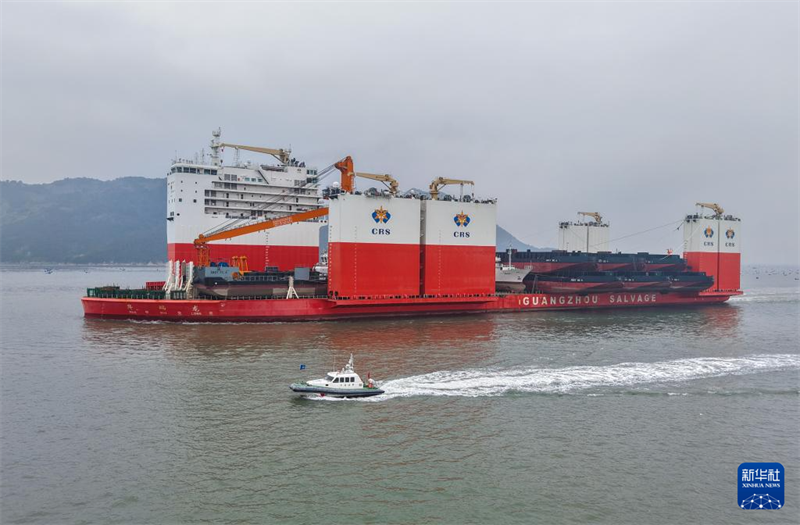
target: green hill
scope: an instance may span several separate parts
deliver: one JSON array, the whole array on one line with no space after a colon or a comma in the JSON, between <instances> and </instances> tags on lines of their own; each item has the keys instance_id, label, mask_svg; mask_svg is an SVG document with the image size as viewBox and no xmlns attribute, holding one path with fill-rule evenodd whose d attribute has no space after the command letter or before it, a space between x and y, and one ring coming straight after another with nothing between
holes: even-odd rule
<instances>
[{"instance_id":1,"label":"green hill","mask_svg":"<svg viewBox=\"0 0 800 525\"><path fill-rule=\"evenodd\" d=\"M32 262L79 263L144 263L166 260L166 179L134 177L105 181L84 178L66 179L47 184L30 185L15 181L0 181L0 261L7 263Z\"/></svg>"}]
</instances>

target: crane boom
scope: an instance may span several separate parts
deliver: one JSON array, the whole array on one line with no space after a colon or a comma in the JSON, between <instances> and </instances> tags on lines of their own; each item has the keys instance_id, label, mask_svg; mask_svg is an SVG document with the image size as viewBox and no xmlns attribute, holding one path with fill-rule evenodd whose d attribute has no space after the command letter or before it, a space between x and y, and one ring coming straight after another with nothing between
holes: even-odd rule
<instances>
[{"instance_id":1,"label":"crane boom","mask_svg":"<svg viewBox=\"0 0 800 525\"><path fill-rule=\"evenodd\" d=\"M374 174L358 172L353 173L355 176L377 181L385 183L389 189L392 196L396 195L399 189L399 185L398 181L388 174Z\"/></svg>"},{"instance_id":2,"label":"crane boom","mask_svg":"<svg viewBox=\"0 0 800 525\"><path fill-rule=\"evenodd\" d=\"M695 205L713 210L715 214L714 217L717 218L721 218L724 212L724 209L716 203L707 203L699 202Z\"/></svg>"},{"instance_id":3,"label":"crane boom","mask_svg":"<svg viewBox=\"0 0 800 525\"><path fill-rule=\"evenodd\" d=\"M601 224L602 222L602 217L600 213L598 212L578 212L579 215L591 217L595 220L597 224Z\"/></svg>"},{"instance_id":4,"label":"crane boom","mask_svg":"<svg viewBox=\"0 0 800 525\"><path fill-rule=\"evenodd\" d=\"M210 260L207 243L214 241L223 240L238 237L244 235L298 222L304 221L328 215L328 208L320 208L312 210L278 218L230 229L206 236L201 234L195 239L194 244L198 252L198 266L208 266Z\"/></svg>"},{"instance_id":5,"label":"crane boom","mask_svg":"<svg viewBox=\"0 0 800 525\"><path fill-rule=\"evenodd\" d=\"M454 184L460 184L463 190L463 185L468 184L474 186L474 182L470 180L451 179L442 177L439 177L431 182L429 189L430 195L432 200L438 200L438 196L441 188L447 185Z\"/></svg>"},{"instance_id":6,"label":"crane boom","mask_svg":"<svg viewBox=\"0 0 800 525\"><path fill-rule=\"evenodd\" d=\"M271 155L278 159L283 164L288 164L291 154L291 150L258 147L234 144L226 143L220 143L219 147L231 147L236 149Z\"/></svg>"}]
</instances>

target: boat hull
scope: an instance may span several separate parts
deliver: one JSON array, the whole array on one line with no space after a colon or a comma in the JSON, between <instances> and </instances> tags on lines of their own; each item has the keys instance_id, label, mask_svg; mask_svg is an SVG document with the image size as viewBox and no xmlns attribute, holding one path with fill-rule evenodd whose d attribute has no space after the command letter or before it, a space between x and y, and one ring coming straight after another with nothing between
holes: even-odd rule
<instances>
[{"instance_id":1,"label":"boat hull","mask_svg":"<svg viewBox=\"0 0 800 525\"><path fill-rule=\"evenodd\" d=\"M553 295L543 294L514 294L472 298L468 297L346 300L310 299L204 300L133 299L84 297L82 303L85 317L99 319L139 320L181 322L287 322L431 315L472 314L495 312L521 312L613 308L705 305L722 303L741 292L668 293L616 292L612 293L566 294Z\"/></svg>"},{"instance_id":2,"label":"boat hull","mask_svg":"<svg viewBox=\"0 0 800 525\"><path fill-rule=\"evenodd\" d=\"M291 384L290 389L295 392L306 394L314 394L322 396L349 398L371 397L385 393L383 390L375 388L343 389L336 389L324 387L318 387L302 384Z\"/></svg>"},{"instance_id":3,"label":"boat hull","mask_svg":"<svg viewBox=\"0 0 800 525\"><path fill-rule=\"evenodd\" d=\"M502 281L504 282L497 281L495 286L497 292L506 293L517 293L524 292L526 285L523 281Z\"/></svg>"},{"instance_id":4,"label":"boat hull","mask_svg":"<svg viewBox=\"0 0 800 525\"><path fill-rule=\"evenodd\" d=\"M693 293L701 292L711 287L714 284L704 283L693 283L677 282L673 281L671 284L671 289L678 292L689 293L695 292Z\"/></svg>"},{"instance_id":5,"label":"boat hull","mask_svg":"<svg viewBox=\"0 0 800 525\"><path fill-rule=\"evenodd\" d=\"M622 289L622 284L618 281L598 282L600 283L590 282L570 282L548 281L538 281L536 285L539 291L549 294L586 294L590 292L605 292Z\"/></svg>"},{"instance_id":6,"label":"boat hull","mask_svg":"<svg viewBox=\"0 0 800 525\"><path fill-rule=\"evenodd\" d=\"M658 280L637 280L633 279L629 280L621 279L622 287L623 291L638 291L643 292L647 291L664 292L671 290L671 283L668 279Z\"/></svg>"}]
</instances>

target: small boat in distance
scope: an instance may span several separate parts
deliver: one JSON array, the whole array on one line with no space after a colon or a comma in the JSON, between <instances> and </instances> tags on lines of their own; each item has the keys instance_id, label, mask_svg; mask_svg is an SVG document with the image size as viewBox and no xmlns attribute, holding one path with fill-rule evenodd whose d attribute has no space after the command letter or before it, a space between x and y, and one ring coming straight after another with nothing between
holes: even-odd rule
<instances>
[{"instance_id":1,"label":"small boat in distance","mask_svg":"<svg viewBox=\"0 0 800 525\"><path fill-rule=\"evenodd\" d=\"M327 396L348 398L363 397L368 397L382 394L385 392L378 388L369 376L366 385L354 370L352 353L348 362L339 372L333 371L328 373L325 378L299 383L290 384L290 389L297 393L308 394L317 394L322 397Z\"/></svg>"}]
</instances>

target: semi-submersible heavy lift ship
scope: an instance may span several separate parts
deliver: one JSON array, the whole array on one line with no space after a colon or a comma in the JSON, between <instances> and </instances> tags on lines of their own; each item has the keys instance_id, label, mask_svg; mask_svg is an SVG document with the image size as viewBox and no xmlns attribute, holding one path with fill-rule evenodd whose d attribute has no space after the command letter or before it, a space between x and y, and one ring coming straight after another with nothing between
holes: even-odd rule
<instances>
[{"instance_id":1,"label":"semi-submersible heavy lift ship","mask_svg":"<svg viewBox=\"0 0 800 525\"><path fill-rule=\"evenodd\" d=\"M86 317L201 322L263 322L512 311L719 304L740 293L740 220L727 214L717 203L698 203L701 210L684 218L684 255L642 253L626 254L609 252L609 227L596 212L580 212L590 219L559 224L559 251L496 253L496 200L477 200L463 189L473 181L439 178L433 181L428 195L411 192L401 194L393 176L355 172L350 156L319 172L291 158L291 151L220 143L217 130L211 143L211 162L175 160L168 176L168 270L165 282L152 282L137 290L108 286L89 289L82 302ZM243 164L238 160L239 149L275 156L279 166ZM384 183L386 190L355 191L356 176ZM338 169L342 179L320 193L318 186L321 176ZM237 152L235 165L223 167L218 151L227 145ZM319 257L319 229L328 228L328 256ZM442 188L450 183L461 186L460 197L441 194ZM506 287L509 274L518 281Z\"/></svg>"}]
</instances>

